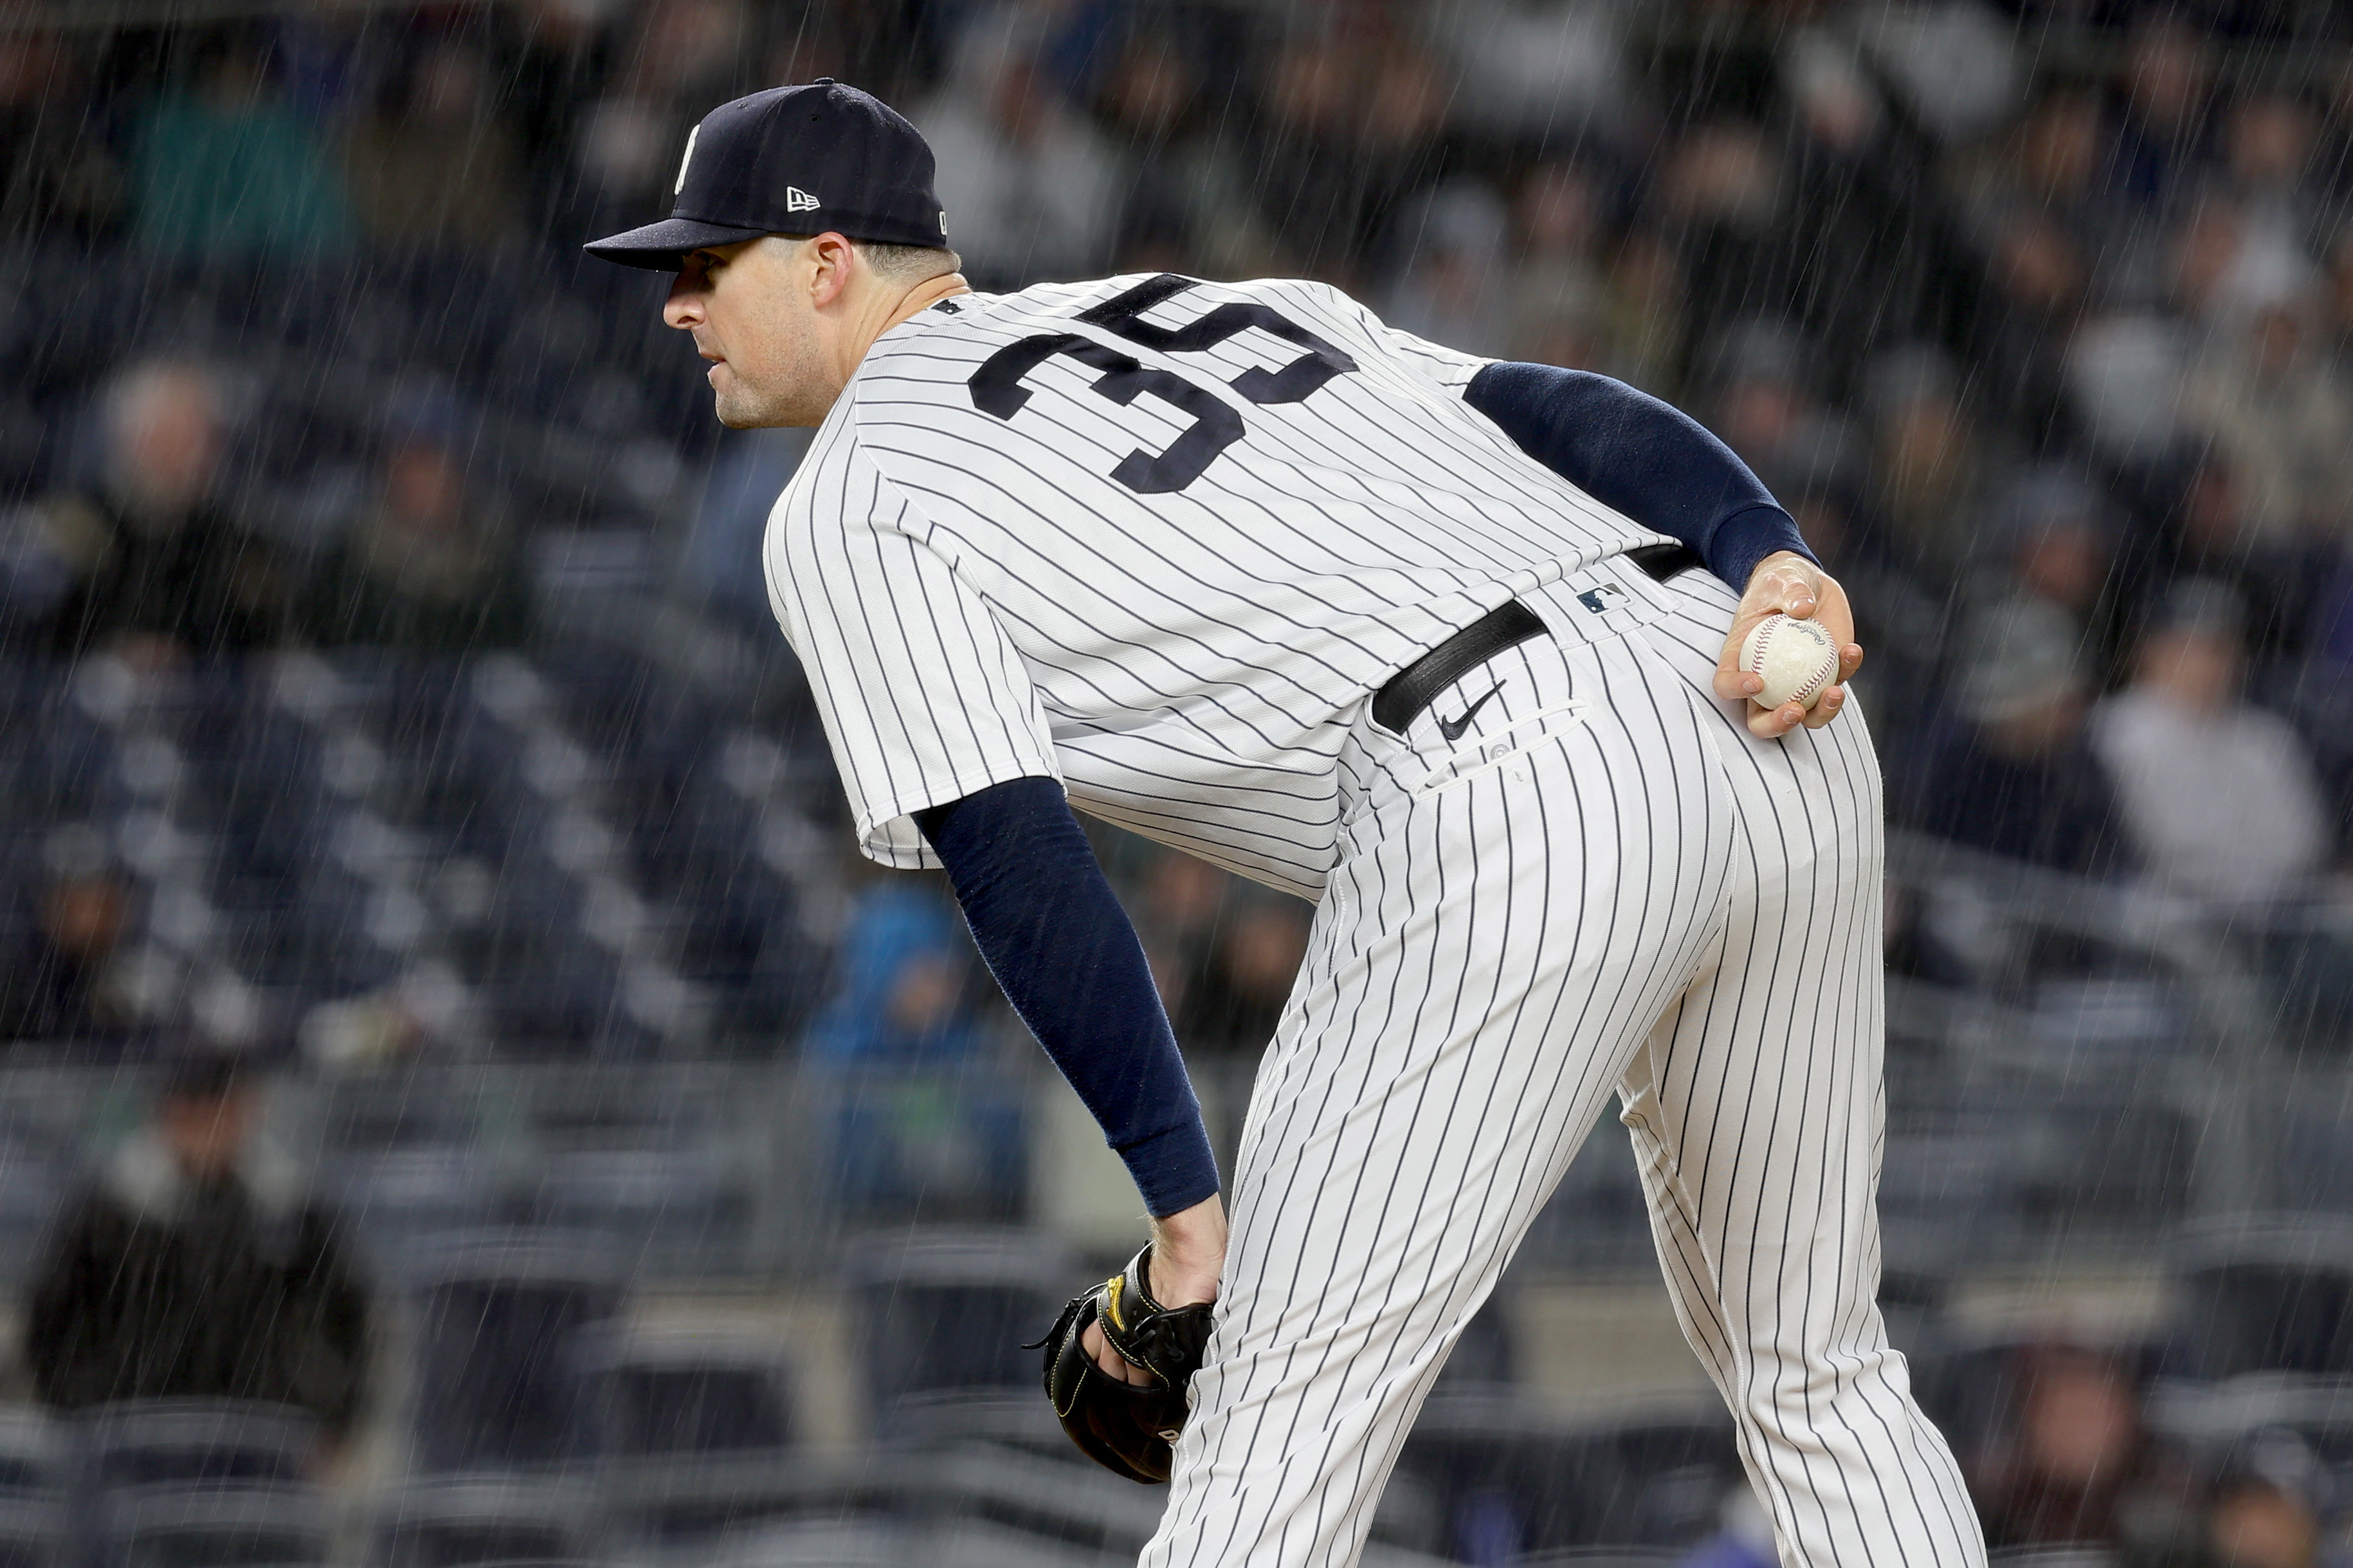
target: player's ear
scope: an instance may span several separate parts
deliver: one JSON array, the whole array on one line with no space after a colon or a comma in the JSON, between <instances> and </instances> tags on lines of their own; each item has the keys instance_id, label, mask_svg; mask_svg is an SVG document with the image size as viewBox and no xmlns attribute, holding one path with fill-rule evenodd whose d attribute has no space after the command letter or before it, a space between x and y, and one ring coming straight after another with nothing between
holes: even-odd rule
<instances>
[{"instance_id":1,"label":"player's ear","mask_svg":"<svg viewBox=\"0 0 2353 1568\"><path fill-rule=\"evenodd\" d=\"M813 267L810 285L812 304L820 309L831 305L849 285L854 267L854 248L851 242L839 233L828 232L816 236L806 242Z\"/></svg>"}]
</instances>

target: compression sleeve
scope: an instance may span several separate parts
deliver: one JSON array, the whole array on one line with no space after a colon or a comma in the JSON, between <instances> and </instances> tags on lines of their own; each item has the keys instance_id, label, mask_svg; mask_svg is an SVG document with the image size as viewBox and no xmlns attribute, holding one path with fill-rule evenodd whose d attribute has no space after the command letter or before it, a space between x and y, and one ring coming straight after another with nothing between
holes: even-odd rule
<instances>
[{"instance_id":1,"label":"compression sleeve","mask_svg":"<svg viewBox=\"0 0 2353 1568\"><path fill-rule=\"evenodd\" d=\"M1607 376L1538 364L1499 361L1483 368L1465 387L1464 399L1501 427L1525 452L1582 489L1640 523L1680 540L1698 552L1713 573L1737 590L1746 585L1758 561L1784 549L1815 559L1792 518L1733 450L1694 420L1667 404Z\"/></svg>"},{"instance_id":2,"label":"compression sleeve","mask_svg":"<svg viewBox=\"0 0 2353 1568\"><path fill-rule=\"evenodd\" d=\"M1137 936L1054 780L1031 775L991 785L962 799L916 813L915 820L947 870L977 947L1010 1003L1105 1131L1106 1142L1121 1155L1154 1217L1166 1217L1217 1193L1219 1185L1202 1116Z\"/></svg>"}]
</instances>

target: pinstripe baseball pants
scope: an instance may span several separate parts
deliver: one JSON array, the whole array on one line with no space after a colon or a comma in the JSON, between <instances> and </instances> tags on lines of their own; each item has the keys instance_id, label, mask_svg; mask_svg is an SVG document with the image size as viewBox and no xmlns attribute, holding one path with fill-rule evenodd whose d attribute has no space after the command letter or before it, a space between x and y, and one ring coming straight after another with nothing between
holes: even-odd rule
<instances>
[{"instance_id":1,"label":"pinstripe baseball pants","mask_svg":"<svg viewBox=\"0 0 2353 1568\"><path fill-rule=\"evenodd\" d=\"M1173 1494L1144 1568L1343 1568L1357 1559L1376 1501L1422 1399L1613 1089L1620 1094L1680 1324L1736 1416L1742 1457L1790 1566L1961 1568L1984 1563L1982 1538L1953 1457L1915 1405L1874 1303L1880 1265L1874 1201L1882 1122L1881 815L1878 773L1860 712L1778 742L1757 742L1708 686L1736 597L1703 572L1661 585L1607 562L1529 602L1553 630L1475 668L1396 736L1362 717L1344 751L1342 846L1298 983L1259 1073L1232 1184L1231 1237L1215 1331L1176 1455ZM1454 741L1442 731L1493 689Z\"/></svg>"}]
</instances>

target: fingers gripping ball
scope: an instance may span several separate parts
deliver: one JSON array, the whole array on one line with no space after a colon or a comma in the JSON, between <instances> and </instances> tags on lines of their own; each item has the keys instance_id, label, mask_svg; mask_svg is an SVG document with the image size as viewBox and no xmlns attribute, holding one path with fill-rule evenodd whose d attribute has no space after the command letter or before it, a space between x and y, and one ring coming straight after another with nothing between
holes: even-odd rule
<instances>
[{"instance_id":1,"label":"fingers gripping ball","mask_svg":"<svg viewBox=\"0 0 2353 1568\"><path fill-rule=\"evenodd\" d=\"M1027 1348L1044 1348L1044 1388L1063 1427L1082 1451L1109 1469L1145 1485L1168 1481L1175 1441L1187 1419L1188 1381L1200 1365L1212 1322L1207 1303L1169 1310L1157 1305L1147 1290L1149 1245L1121 1273L1071 1301L1045 1339ZM1149 1384L1131 1384L1105 1375L1081 1342L1087 1325L1098 1322L1116 1353L1152 1376Z\"/></svg>"},{"instance_id":2,"label":"fingers gripping ball","mask_svg":"<svg viewBox=\"0 0 2353 1568\"><path fill-rule=\"evenodd\" d=\"M1741 647L1740 668L1761 676L1765 685L1750 700L1768 710L1795 700L1810 710L1838 677L1839 649L1831 633L1814 621L1777 613L1767 615L1750 629Z\"/></svg>"}]
</instances>

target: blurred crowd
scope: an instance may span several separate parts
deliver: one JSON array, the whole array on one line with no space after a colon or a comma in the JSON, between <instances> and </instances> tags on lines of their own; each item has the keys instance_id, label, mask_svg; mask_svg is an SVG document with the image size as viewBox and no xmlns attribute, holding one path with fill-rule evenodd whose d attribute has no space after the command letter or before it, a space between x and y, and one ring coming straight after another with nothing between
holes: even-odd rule
<instances>
[{"instance_id":1,"label":"blurred crowd","mask_svg":"<svg viewBox=\"0 0 2353 1568\"><path fill-rule=\"evenodd\" d=\"M823 775L718 700L681 718L567 645L541 542L615 524L642 545L638 633L687 621L773 650L755 539L807 437L713 430L693 357L652 320L659 282L580 260L578 242L660 212L690 125L718 101L829 74L899 104L934 143L952 237L978 289L1116 271L1315 275L1356 292L1395 325L1474 353L1600 370L1689 408L1758 469L1852 594L1870 658L1857 688L1881 743L1894 823L2008 860L2206 910L2274 942L2314 1008L2353 989L2296 935L2342 895L2353 806L2353 20L2328 4L1792 0L434 0L179 26L13 23L0 34L0 667L90 670L57 734L0 755L10 791L103 743L121 759L121 824L77 795L1 871L0 1038L119 1040L160 1016L155 932L206 912L153 781L216 768L238 876L311 879L274 914L290 974L343 921L367 963L302 984L301 1047L323 1065L364 1065L463 1037L468 994L593 1052L652 1055L694 1034L663 1009L701 984L767 1052L790 1040L828 1098L835 1202L853 1218L976 1192L981 1218L1018 1213L1030 1134L997 1067L1016 1055L939 888L832 866L802 816L767 809ZM311 1202L248 1149L249 1082L199 1059L78 1198L43 1260L26 1327L40 1396L62 1411L128 1394L259 1394L306 1406L332 1440L359 1410L366 1315ZM2141 1361L2071 1345L2031 1345L1938 1393L1999 1545L2095 1542L2138 1563L2295 1568L2348 1561L2348 1458L2273 1441L2193 1469L2150 1434ZM1109 833L1101 839L1189 1055L1231 1069L1269 1038L1306 944L1308 911L1187 858ZM270 670L272 714L208 761L201 701L162 728L111 691L238 664ZM253 1044L248 992L186 992L174 1034ZM1893 931L1896 963L1933 981L1967 969L1931 932ZM218 1326L260 1315L282 1326L269 1365L242 1364ZM301 814L239 772L281 753L307 767ZM1733 1518L1704 1562L1760 1562L1753 1519ZM429 772L398 828L375 780ZM664 967L646 958L662 900L682 932ZM433 921L450 930L447 964L411 963Z\"/></svg>"},{"instance_id":2,"label":"blurred crowd","mask_svg":"<svg viewBox=\"0 0 2353 1568\"><path fill-rule=\"evenodd\" d=\"M977 288L1119 270L1316 275L1359 293L1395 324L1469 351L1602 370L1694 410L1760 471L1853 592L1871 662L1859 686L1880 736L1897 822L2003 856L2257 912L2322 897L2345 863L2353 696L2353 39L2293 34L2284 7L2013 6L1955 0L1884 10L1805 0L1683 6L1621 0L1356 0L1280 13L1207 0L752 5L742 0L530 1L370 9L201 26L20 29L0 38L0 225L37 270L132 257L151 296L228 278L260 300L277 280L437 267L413 327L482 307L474 279L529 257L543 289L586 289L574 245L660 210L686 129L713 103L764 84L836 74L900 103L936 146L954 239ZM439 363L371 395L359 457L309 485L300 529L239 512L235 475L273 405L217 335L196 353L151 300L110 363L52 366L0 415L0 644L26 655L121 654L136 665L300 646L382 645L446 653L526 644L534 635L526 540L547 523L477 462L501 390ZM1208 1048L1259 1042L1301 945L1304 913L1136 854L1128 870L1187 1036ZM748 560L766 504L800 450L793 432L718 437L685 418L670 435L705 488L657 542L677 590L753 638L771 636ZM653 301L601 287L599 312L649 312ZM20 317L19 338L71 330Z\"/></svg>"}]
</instances>

